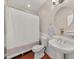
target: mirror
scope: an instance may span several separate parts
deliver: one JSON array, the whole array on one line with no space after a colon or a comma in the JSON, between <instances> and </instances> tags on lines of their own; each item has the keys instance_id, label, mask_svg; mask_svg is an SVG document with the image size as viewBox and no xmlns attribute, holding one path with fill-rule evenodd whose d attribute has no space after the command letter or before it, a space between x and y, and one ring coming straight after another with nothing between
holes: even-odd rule
<instances>
[{"instance_id":1,"label":"mirror","mask_svg":"<svg viewBox=\"0 0 79 59\"><path fill-rule=\"evenodd\" d=\"M67 20L67 24L69 27L72 23L74 19L73 16L73 14L69 15L68 14Z\"/></svg>"},{"instance_id":2,"label":"mirror","mask_svg":"<svg viewBox=\"0 0 79 59\"><path fill-rule=\"evenodd\" d=\"M72 22L74 21L73 16L73 10L71 8L67 7L63 7L59 9L56 13L54 17L54 23L56 28L61 31L61 30L65 30L64 31L68 28L73 24Z\"/></svg>"}]
</instances>

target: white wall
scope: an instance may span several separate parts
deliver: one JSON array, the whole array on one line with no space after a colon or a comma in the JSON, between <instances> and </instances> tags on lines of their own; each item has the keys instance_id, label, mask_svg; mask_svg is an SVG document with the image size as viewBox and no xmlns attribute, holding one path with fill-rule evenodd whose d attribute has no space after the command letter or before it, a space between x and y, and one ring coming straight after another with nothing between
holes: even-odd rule
<instances>
[{"instance_id":1,"label":"white wall","mask_svg":"<svg viewBox=\"0 0 79 59\"><path fill-rule=\"evenodd\" d=\"M41 32L45 33L46 34L47 34L49 23L50 25L51 19L51 14L52 10L50 5L48 0L40 9L38 14L40 18L40 26Z\"/></svg>"},{"instance_id":2,"label":"white wall","mask_svg":"<svg viewBox=\"0 0 79 59\"><path fill-rule=\"evenodd\" d=\"M16 9L7 7L6 12L6 19L5 17L6 21L6 36L7 40L6 38L7 45L7 49L11 49L16 47L29 44L34 42L39 41L39 17L34 15L30 14L17 10Z\"/></svg>"}]
</instances>

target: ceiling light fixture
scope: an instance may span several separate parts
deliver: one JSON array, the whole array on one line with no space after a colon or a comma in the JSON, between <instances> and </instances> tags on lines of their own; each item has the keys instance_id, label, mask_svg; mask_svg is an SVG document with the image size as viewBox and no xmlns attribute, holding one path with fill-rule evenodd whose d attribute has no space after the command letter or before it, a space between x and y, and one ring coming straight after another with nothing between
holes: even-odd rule
<instances>
[{"instance_id":1,"label":"ceiling light fixture","mask_svg":"<svg viewBox=\"0 0 79 59\"><path fill-rule=\"evenodd\" d=\"M50 1L55 2L57 0L52 0Z\"/></svg>"},{"instance_id":2,"label":"ceiling light fixture","mask_svg":"<svg viewBox=\"0 0 79 59\"><path fill-rule=\"evenodd\" d=\"M54 5L58 5L59 4L59 0L51 0L53 4Z\"/></svg>"},{"instance_id":3,"label":"ceiling light fixture","mask_svg":"<svg viewBox=\"0 0 79 59\"><path fill-rule=\"evenodd\" d=\"M27 4L27 7L30 8L32 6L29 4Z\"/></svg>"},{"instance_id":4,"label":"ceiling light fixture","mask_svg":"<svg viewBox=\"0 0 79 59\"><path fill-rule=\"evenodd\" d=\"M57 5L63 2L65 0L52 0L50 1L54 4L52 5Z\"/></svg>"}]
</instances>

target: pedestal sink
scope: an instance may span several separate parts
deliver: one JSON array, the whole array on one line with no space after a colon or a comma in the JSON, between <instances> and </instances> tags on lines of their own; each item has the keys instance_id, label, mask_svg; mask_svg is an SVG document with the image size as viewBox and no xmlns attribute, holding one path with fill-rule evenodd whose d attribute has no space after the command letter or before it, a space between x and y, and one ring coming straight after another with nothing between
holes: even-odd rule
<instances>
[{"instance_id":1,"label":"pedestal sink","mask_svg":"<svg viewBox=\"0 0 79 59\"><path fill-rule=\"evenodd\" d=\"M53 59L65 59L65 58L68 58L66 55L73 54L74 51L74 42L73 39L71 39L63 36L53 36L53 39L52 40L49 40L49 42L48 42L49 44L48 45L49 48L50 48L50 51L52 49L52 55L51 56L53 56ZM73 57L73 56L70 56L69 59L70 59L70 57ZM73 58L73 59L75 59ZM65 56L64 55L65 55Z\"/></svg>"}]
</instances>

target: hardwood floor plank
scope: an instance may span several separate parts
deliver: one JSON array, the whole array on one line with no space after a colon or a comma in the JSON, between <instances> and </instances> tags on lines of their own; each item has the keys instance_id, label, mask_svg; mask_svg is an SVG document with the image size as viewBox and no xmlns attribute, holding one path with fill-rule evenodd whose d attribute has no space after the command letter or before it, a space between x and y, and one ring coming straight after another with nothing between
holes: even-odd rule
<instances>
[{"instance_id":1,"label":"hardwood floor plank","mask_svg":"<svg viewBox=\"0 0 79 59\"><path fill-rule=\"evenodd\" d=\"M11 59L34 59L34 53L32 51L28 53L23 54L25 55L20 55L13 58ZM41 59L51 59L46 53L45 54Z\"/></svg>"}]
</instances>

